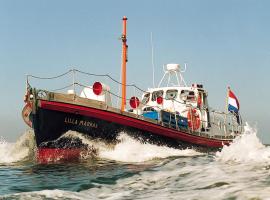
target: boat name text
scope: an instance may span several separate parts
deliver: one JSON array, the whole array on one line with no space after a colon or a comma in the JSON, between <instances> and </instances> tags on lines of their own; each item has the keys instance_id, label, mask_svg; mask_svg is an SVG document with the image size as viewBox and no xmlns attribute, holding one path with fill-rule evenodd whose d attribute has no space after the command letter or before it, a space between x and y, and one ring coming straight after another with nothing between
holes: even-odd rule
<instances>
[{"instance_id":1,"label":"boat name text","mask_svg":"<svg viewBox=\"0 0 270 200\"><path fill-rule=\"evenodd\" d=\"M74 118L66 117L65 116L64 123L69 124L77 125L79 126L83 126L87 127L96 128L98 127L97 123L91 121L83 120L79 120Z\"/></svg>"}]
</instances>

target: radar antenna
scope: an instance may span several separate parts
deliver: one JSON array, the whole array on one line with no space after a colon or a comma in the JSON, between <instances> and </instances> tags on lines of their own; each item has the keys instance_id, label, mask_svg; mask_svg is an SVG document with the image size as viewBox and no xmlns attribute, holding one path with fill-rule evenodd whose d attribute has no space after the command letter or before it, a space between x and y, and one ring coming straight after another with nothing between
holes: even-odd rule
<instances>
[{"instance_id":1,"label":"radar antenna","mask_svg":"<svg viewBox=\"0 0 270 200\"><path fill-rule=\"evenodd\" d=\"M186 70L187 66L186 62L184 65L184 69L181 70L180 65L178 64L171 64L163 65L164 74L158 86L159 88L163 82L164 81L165 81L167 77L167 88L170 84L173 85L172 78L173 77L175 77L177 81L177 86L182 86L186 87L187 85L183 77L182 72L183 74Z\"/></svg>"}]
</instances>

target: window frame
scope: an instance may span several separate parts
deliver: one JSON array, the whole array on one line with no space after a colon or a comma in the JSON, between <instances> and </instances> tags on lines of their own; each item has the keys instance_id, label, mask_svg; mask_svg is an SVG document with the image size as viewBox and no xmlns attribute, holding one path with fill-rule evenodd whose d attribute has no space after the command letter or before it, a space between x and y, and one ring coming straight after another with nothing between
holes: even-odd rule
<instances>
[{"instance_id":1,"label":"window frame","mask_svg":"<svg viewBox=\"0 0 270 200\"><path fill-rule=\"evenodd\" d=\"M164 91L162 90L156 90L158 91L153 91L151 95L151 101L153 101L153 102L157 100L157 97L161 97L159 96L163 97L164 93ZM155 95L154 97L154 93L158 93L159 92L162 94L160 95Z\"/></svg>"},{"instance_id":2,"label":"window frame","mask_svg":"<svg viewBox=\"0 0 270 200\"><path fill-rule=\"evenodd\" d=\"M176 89L170 89L166 91L165 98L167 100L173 100L177 99L178 94L178 90ZM175 92L174 95L175 93L174 97L172 97L168 98L168 92Z\"/></svg>"}]
</instances>

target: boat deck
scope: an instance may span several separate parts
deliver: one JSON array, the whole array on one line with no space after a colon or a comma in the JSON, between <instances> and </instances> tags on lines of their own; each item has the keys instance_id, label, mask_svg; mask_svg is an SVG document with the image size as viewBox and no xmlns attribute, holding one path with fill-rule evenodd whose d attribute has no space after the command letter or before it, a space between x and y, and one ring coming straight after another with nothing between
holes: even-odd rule
<instances>
[{"instance_id":1,"label":"boat deck","mask_svg":"<svg viewBox=\"0 0 270 200\"><path fill-rule=\"evenodd\" d=\"M132 118L140 120L164 127L179 131L180 132L184 132L191 135L220 140L229 141L233 140L236 136L230 132L230 134L223 134L223 135L212 133L214 132L210 130L200 131L200 132L185 128L176 126L172 126L170 123L166 123L159 120L154 120L132 112L122 111L120 109L106 105L104 102L85 98L80 97L74 94L66 94L46 91L44 90L36 90L36 97L35 95L36 100L45 100L49 101L69 104L81 106L89 108L93 108L122 115ZM40 101L35 101L37 102L40 104ZM40 106L41 105L36 105L36 106ZM35 110L34 108L33 111Z\"/></svg>"}]
</instances>

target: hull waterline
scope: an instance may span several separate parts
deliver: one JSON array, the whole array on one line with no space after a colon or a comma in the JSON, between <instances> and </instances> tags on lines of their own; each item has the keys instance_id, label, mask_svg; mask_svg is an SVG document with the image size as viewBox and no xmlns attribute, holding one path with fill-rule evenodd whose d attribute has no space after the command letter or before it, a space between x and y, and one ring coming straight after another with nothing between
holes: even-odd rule
<instances>
[{"instance_id":1,"label":"hull waterline","mask_svg":"<svg viewBox=\"0 0 270 200\"><path fill-rule=\"evenodd\" d=\"M50 159L55 157L54 155L61 155L58 157L63 157L76 158L82 150L86 149L87 145L82 142L79 138L70 138L62 137L68 130L80 132L87 137L95 139L101 139L107 142L113 143L117 143L117 136L123 131L132 137L143 142L148 142L159 145L165 145L171 147L180 149L189 148L195 148L204 151L216 150L220 148L224 145L228 145L230 141L226 140L220 140L193 135L186 132L148 122L141 119L127 116L126 115L88 107L65 103L40 100L40 106L32 116L37 145L39 149L38 154L42 161L46 156ZM71 152L67 153L68 149Z\"/></svg>"}]
</instances>

